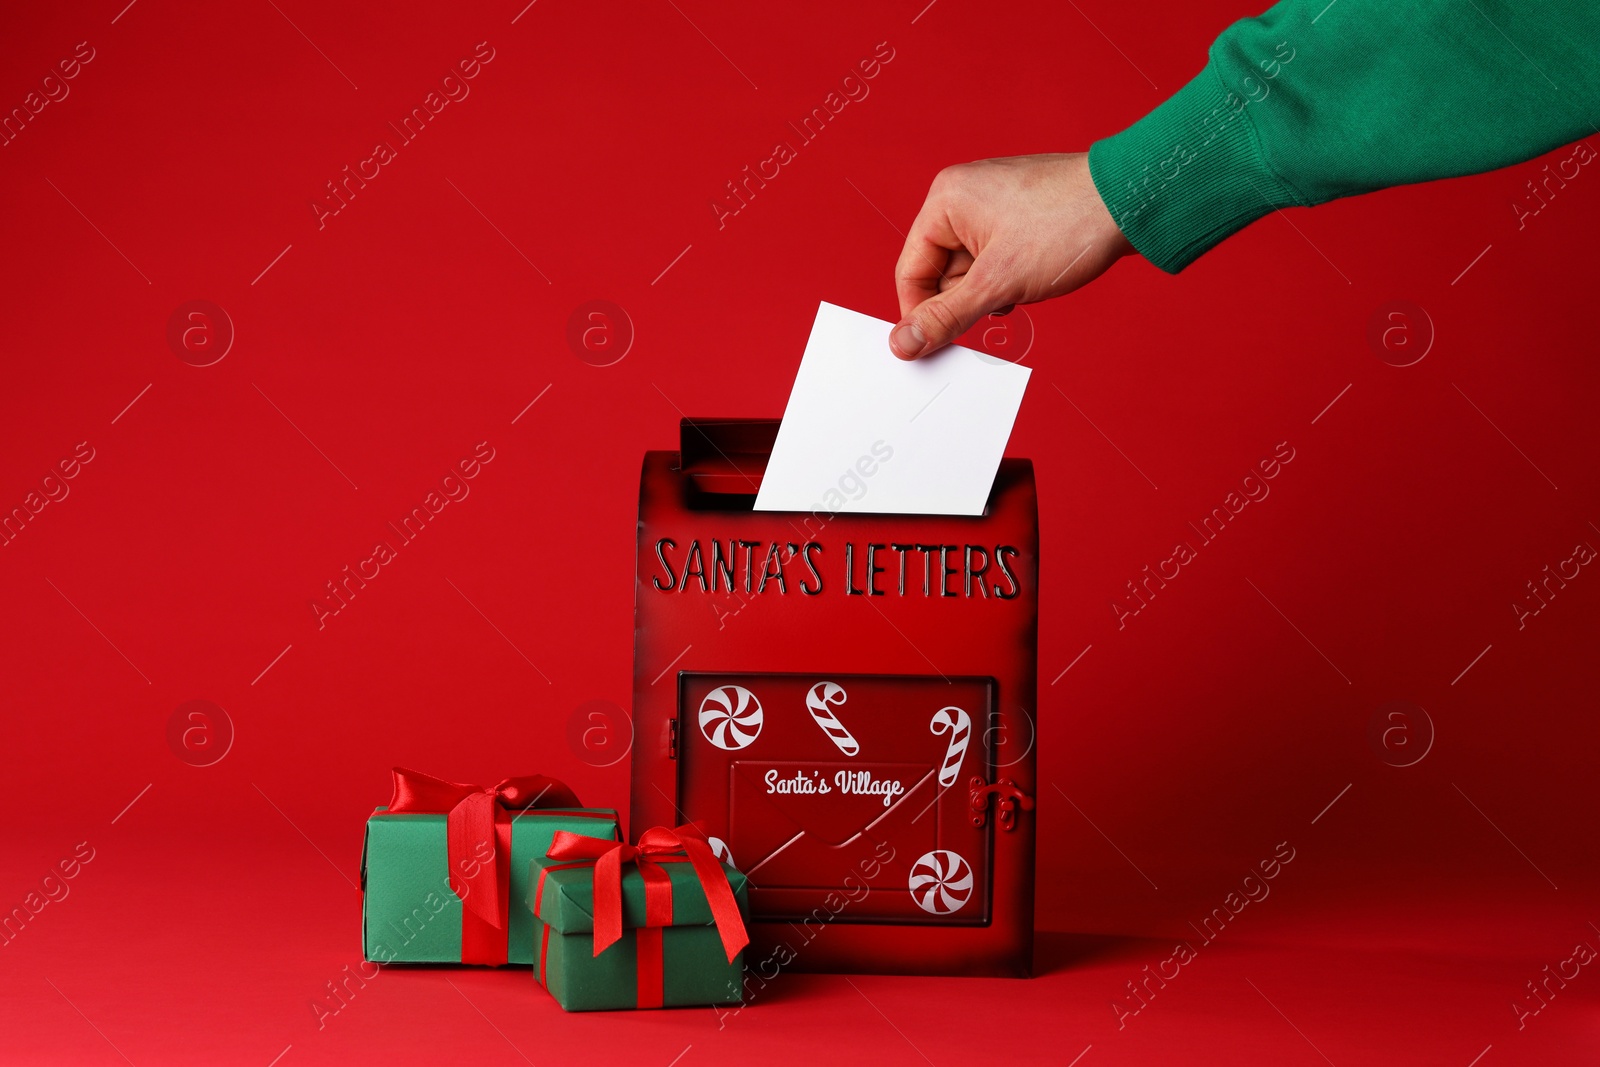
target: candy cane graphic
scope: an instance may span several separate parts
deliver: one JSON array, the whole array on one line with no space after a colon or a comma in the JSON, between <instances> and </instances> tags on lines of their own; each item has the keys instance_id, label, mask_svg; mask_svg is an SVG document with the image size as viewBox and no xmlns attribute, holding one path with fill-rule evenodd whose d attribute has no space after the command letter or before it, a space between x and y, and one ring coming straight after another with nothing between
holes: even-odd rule
<instances>
[{"instance_id":1,"label":"candy cane graphic","mask_svg":"<svg viewBox=\"0 0 1600 1067\"><path fill-rule=\"evenodd\" d=\"M762 730L763 712L760 701L747 689L733 684L713 689L702 701L698 715L699 726L705 738L718 748L730 751L742 749L752 743Z\"/></svg>"},{"instance_id":2,"label":"candy cane graphic","mask_svg":"<svg viewBox=\"0 0 1600 1067\"><path fill-rule=\"evenodd\" d=\"M970 717L962 708L950 706L935 712L930 722L930 732L936 735L950 733L946 754L939 775L939 785L947 789L955 782L966 753L970 736Z\"/></svg>"},{"instance_id":3,"label":"candy cane graphic","mask_svg":"<svg viewBox=\"0 0 1600 1067\"><path fill-rule=\"evenodd\" d=\"M845 756L854 757L859 751L861 746L835 715L830 705L842 705L848 697L842 686L832 682L822 682L813 686L807 696L806 703L814 720Z\"/></svg>"}]
</instances>

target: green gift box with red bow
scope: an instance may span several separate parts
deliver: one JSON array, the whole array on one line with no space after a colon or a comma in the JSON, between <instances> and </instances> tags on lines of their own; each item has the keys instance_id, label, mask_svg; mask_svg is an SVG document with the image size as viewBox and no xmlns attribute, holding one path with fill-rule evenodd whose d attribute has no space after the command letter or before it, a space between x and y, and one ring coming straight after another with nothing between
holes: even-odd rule
<instances>
[{"instance_id":1,"label":"green gift box with red bow","mask_svg":"<svg viewBox=\"0 0 1600 1067\"><path fill-rule=\"evenodd\" d=\"M717 860L704 836L693 826L648 829L635 845L558 831L546 856L532 859L527 904L533 915L533 951L537 978L565 1010L576 1011L729 1004L741 1002L748 908L745 875Z\"/></svg>"},{"instance_id":2,"label":"green gift box with red bow","mask_svg":"<svg viewBox=\"0 0 1600 1067\"><path fill-rule=\"evenodd\" d=\"M533 963L532 916L525 903L529 887L529 858L545 853L557 832L572 831L598 837L619 837L615 810L584 808L564 783L540 776L511 778L489 787L448 782L410 770L394 768L391 802L368 818L361 867L364 957L375 963L453 963L491 965Z\"/></svg>"}]
</instances>

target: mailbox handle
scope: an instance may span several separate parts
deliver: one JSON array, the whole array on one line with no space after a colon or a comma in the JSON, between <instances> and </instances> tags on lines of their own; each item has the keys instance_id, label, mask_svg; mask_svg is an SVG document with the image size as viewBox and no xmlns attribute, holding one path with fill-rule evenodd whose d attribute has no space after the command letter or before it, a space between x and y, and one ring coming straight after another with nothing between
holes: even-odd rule
<instances>
[{"instance_id":1,"label":"mailbox handle","mask_svg":"<svg viewBox=\"0 0 1600 1067\"><path fill-rule=\"evenodd\" d=\"M978 827L985 826L991 796L994 800L1001 829L1007 832L1015 831L1017 810L1032 811L1035 804L1033 797L1023 792L1014 780L1007 778L998 779L994 784L986 784L981 777L973 776L969 783L969 795L973 826Z\"/></svg>"}]
</instances>

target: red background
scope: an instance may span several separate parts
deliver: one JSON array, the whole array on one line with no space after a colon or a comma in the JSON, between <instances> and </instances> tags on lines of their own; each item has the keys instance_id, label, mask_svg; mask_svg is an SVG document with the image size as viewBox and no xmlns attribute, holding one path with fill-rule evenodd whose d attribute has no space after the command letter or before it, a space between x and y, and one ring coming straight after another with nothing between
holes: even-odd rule
<instances>
[{"instance_id":1,"label":"red background","mask_svg":"<svg viewBox=\"0 0 1600 1067\"><path fill-rule=\"evenodd\" d=\"M1541 163L1267 218L1175 279L1134 260L1070 299L1031 308L1034 378L1009 450L1037 461L1043 532L1040 749L1039 978L1023 981L786 975L737 1018L701 1011L567 1018L525 973L387 969L319 1027L310 1002L359 957L357 867L362 823L398 762L466 782L537 771L566 777L589 802L626 808L627 771L568 741L568 720L587 701L628 701L636 483L643 450L674 446L678 416L780 414L819 298L894 318L891 265L929 181L941 165L977 157L1079 148L1137 118L1192 75L1236 5L906 4L780 6L689 0L604 7L553 1L336 9L290 0L231 7L118 1L9 11L0 33L0 106L9 112L85 39L96 56L0 155L7 385L0 393L0 505L9 513L82 440L95 457L0 553L6 821L0 907L15 908L80 841L95 854L0 954L0 1058L15 1063L559 1062L603 1042L633 1063L845 1056L877 1062L1264 1060L1277 1063L1546 1063L1595 1047L1600 979L1583 971L1520 1028L1510 1004L1596 930L1594 662L1600 580L1584 570L1519 631L1511 602L1580 541L1599 546L1590 296L1600 179L1579 176L1519 232L1512 206ZM483 440L497 457L432 527L320 631L308 603ZM1108 603L1284 440L1297 458L1123 630ZM469 88L320 231L310 203L483 40L496 52ZM896 57L811 145L720 230L709 203L885 40ZM1112 1002L1284 840L1297 858L1122 1029ZM567 347L567 316L592 298L624 307L637 339L621 363L591 367ZM220 363L191 367L167 345L168 317L194 298L223 306L238 336ZM1396 298L1425 307L1438 336L1419 364L1391 367L1365 339L1373 314ZM220 763L193 767L167 739L174 708L196 698L220 704L237 735ZM1374 711L1398 699L1426 708L1437 736L1420 763L1390 766L1426 733L1415 713L1388 749L1368 738ZM1295 42L1339 32L1337 6Z\"/></svg>"}]
</instances>

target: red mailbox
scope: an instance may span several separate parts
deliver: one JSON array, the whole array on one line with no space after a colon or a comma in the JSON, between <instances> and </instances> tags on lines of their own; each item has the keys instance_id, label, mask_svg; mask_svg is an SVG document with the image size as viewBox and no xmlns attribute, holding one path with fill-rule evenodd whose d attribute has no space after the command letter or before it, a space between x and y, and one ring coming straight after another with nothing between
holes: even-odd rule
<instances>
[{"instance_id":1,"label":"red mailbox","mask_svg":"<svg viewBox=\"0 0 1600 1067\"><path fill-rule=\"evenodd\" d=\"M801 970L944 974L1027 974L1032 966L1038 533L1031 462L1004 459L983 517L839 514L847 497L869 506L873 472L892 459L893 443L877 442L810 513L756 512L751 507L778 428L777 420L683 420L679 452L648 451L642 471L637 567L632 828L698 820L728 860L748 875L754 971L765 961Z\"/></svg>"}]
</instances>

